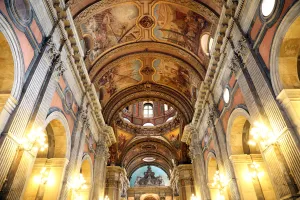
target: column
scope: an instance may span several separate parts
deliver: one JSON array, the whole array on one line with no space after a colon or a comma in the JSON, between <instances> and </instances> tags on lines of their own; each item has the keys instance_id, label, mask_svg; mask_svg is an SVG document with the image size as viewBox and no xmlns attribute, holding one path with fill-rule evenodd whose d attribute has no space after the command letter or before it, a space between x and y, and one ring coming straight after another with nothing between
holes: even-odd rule
<instances>
[{"instance_id":1,"label":"column","mask_svg":"<svg viewBox=\"0 0 300 200\"><path fill-rule=\"evenodd\" d=\"M72 136L71 139L71 150L69 163L66 168L65 174L61 191L60 195L60 199L67 199L70 194L70 184L76 172L76 168L78 157L78 153L82 140L85 141L84 139L85 135L85 128L87 120L87 111L83 105L82 106L81 104L81 108L78 114L75 126L73 130ZM83 101L82 101L82 105L85 102Z\"/></svg>"},{"instance_id":2,"label":"column","mask_svg":"<svg viewBox=\"0 0 300 200\"><path fill-rule=\"evenodd\" d=\"M205 163L203 155L201 146L201 142L197 140L195 136L196 136L197 133L194 128L191 134L192 134L192 141L190 145L191 158L192 162L192 166L194 177L195 196L199 199L207 199L211 199L210 196L210 192L208 187L206 183L206 178L205 176L206 172L205 167Z\"/></svg>"},{"instance_id":3,"label":"column","mask_svg":"<svg viewBox=\"0 0 300 200\"><path fill-rule=\"evenodd\" d=\"M179 187L180 199L183 200L187 200L191 199L193 193L194 193L193 174L192 169L192 165L190 164L181 164L183 165L178 165L177 168L179 177L178 182L179 180Z\"/></svg>"},{"instance_id":4,"label":"column","mask_svg":"<svg viewBox=\"0 0 300 200\"><path fill-rule=\"evenodd\" d=\"M95 200L104 199L104 195L106 178L105 179L107 160L109 156L108 148L105 143L105 141L101 141L97 143L97 145L95 154L94 169L94 183L93 196L93 200Z\"/></svg>"},{"instance_id":5,"label":"column","mask_svg":"<svg viewBox=\"0 0 300 200\"><path fill-rule=\"evenodd\" d=\"M210 128L214 143L214 146L217 158L219 157L221 164L222 162L222 167L224 171L225 175L229 181L229 197L233 199L241 199L236 179L232 165L229 159L228 152L227 153L225 134L223 130L222 122L220 121L219 116L219 112L215 104L213 103L214 104L209 107L209 112L208 127Z\"/></svg>"},{"instance_id":6,"label":"column","mask_svg":"<svg viewBox=\"0 0 300 200\"><path fill-rule=\"evenodd\" d=\"M294 130L291 127L278 105L272 93L268 79L259 66L252 51L250 49L246 39L242 35L237 25L235 25L233 29L235 36L235 40L230 42L232 43L233 55L229 67L236 75L237 81L243 93L246 104L253 119L262 122L271 129L277 138L277 141L272 145L265 147L260 146L262 155L268 168L269 173L276 195L278 199L285 198L294 198L298 196L300 181L299 171L300 167L300 161L299 142Z\"/></svg>"},{"instance_id":7,"label":"column","mask_svg":"<svg viewBox=\"0 0 300 200\"><path fill-rule=\"evenodd\" d=\"M121 198L126 198L127 194L127 190L129 186L129 181L127 178L127 177L125 169L118 166L109 166L107 167L106 178L106 187L105 196L106 194L109 198L110 199L117 200L121 200Z\"/></svg>"}]
</instances>

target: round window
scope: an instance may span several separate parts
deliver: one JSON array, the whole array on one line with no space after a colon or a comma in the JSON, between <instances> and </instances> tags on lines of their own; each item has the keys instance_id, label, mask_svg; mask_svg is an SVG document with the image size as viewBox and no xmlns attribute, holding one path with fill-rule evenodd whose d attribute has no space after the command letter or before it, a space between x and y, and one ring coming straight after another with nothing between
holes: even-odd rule
<instances>
[{"instance_id":1,"label":"round window","mask_svg":"<svg viewBox=\"0 0 300 200\"><path fill-rule=\"evenodd\" d=\"M268 16L272 13L274 9L276 4L276 0L263 0L261 6L261 8L263 16L267 17Z\"/></svg>"},{"instance_id":2,"label":"round window","mask_svg":"<svg viewBox=\"0 0 300 200\"><path fill-rule=\"evenodd\" d=\"M223 92L223 99L226 104L229 103L230 97L230 93L228 88L226 87Z\"/></svg>"}]
</instances>

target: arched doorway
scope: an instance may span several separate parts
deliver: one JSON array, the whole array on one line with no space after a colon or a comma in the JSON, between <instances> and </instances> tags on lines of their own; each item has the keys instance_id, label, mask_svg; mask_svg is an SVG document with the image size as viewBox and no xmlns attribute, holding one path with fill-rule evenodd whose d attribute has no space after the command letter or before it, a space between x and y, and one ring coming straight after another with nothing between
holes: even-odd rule
<instances>
[{"instance_id":1,"label":"arched doorway","mask_svg":"<svg viewBox=\"0 0 300 200\"><path fill-rule=\"evenodd\" d=\"M300 34L299 36L300 28L300 15L299 11L300 7L300 3L298 0L293 6L287 13L281 22L275 34L271 50L270 63L270 70L272 85L277 99L285 110L293 125L298 132L298 137L300 133L300 98L299 100L300 92Z\"/></svg>"},{"instance_id":2,"label":"arched doorway","mask_svg":"<svg viewBox=\"0 0 300 200\"><path fill-rule=\"evenodd\" d=\"M252 140L253 137L250 133L251 126L250 117L248 113L243 109L238 108L233 111L229 119L229 123L227 131L227 146L230 158L232 162L239 190L242 198L246 200L250 200L259 199L265 198L276 199L269 176L268 177L267 169L265 165L258 145L251 146L247 143Z\"/></svg>"},{"instance_id":3,"label":"arched doorway","mask_svg":"<svg viewBox=\"0 0 300 200\"><path fill-rule=\"evenodd\" d=\"M210 196L212 200L223 200L228 199L227 188L228 187L220 188L216 185L214 185L215 181L215 176L218 174L223 174L223 173L219 168L215 154L213 152L209 152L207 156L206 165L207 177L207 181L210 193Z\"/></svg>"},{"instance_id":4,"label":"arched doorway","mask_svg":"<svg viewBox=\"0 0 300 200\"><path fill-rule=\"evenodd\" d=\"M160 199L159 195L155 194L147 193L149 194L145 194L141 195L140 200L159 200Z\"/></svg>"},{"instance_id":5,"label":"arched doorway","mask_svg":"<svg viewBox=\"0 0 300 200\"><path fill-rule=\"evenodd\" d=\"M85 155L83 158L82 164L81 166L80 173L83 178L85 182L85 186L81 188L83 189L78 190L79 195L81 200L88 200L90 199L90 195L92 190L93 182L92 184L93 178L93 167L91 159L88 155Z\"/></svg>"},{"instance_id":6,"label":"arched doorway","mask_svg":"<svg viewBox=\"0 0 300 200\"><path fill-rule=\"evenodd\" d=\"M35 160L31 173L27 182L27 184L23 197L25 199L40 199L47 200L58 199L62 185L65 169L68 163L69 154L68 141L69 133L61 121L57 119L53 119L46 127L44 131L46 135L46 139L45 143L49 146L43 151L39 151Z\"/></svg>"},{"instance_id":7,"label":"arched doorway","mask_svg":"<svg viewBox=\"0 0 300 200\"><path fill-rule=\"evenodd\" d=\"M0 113L1 113L5 104L11 93L13 85L14 79L14 63L12 53L9 46L8 42L3 34L3 33L0 32L0 47L1 51L0 58Z\"/></svg>"},{"instance_id":8,"label":"arched doorway","mask_svg":"<svg viewBox=\"0 0 300 200\"><path fill-rule=\"evenodd\" d=\"M0 12L0 47L1 51L0 60L0 135L3 129L9 118L9 117L16 106L20 97L22 89L25 69L22 51L20 46L19 41L14 31L11 26L6 20L4 16Z\"/></svg>"}]
</instances>

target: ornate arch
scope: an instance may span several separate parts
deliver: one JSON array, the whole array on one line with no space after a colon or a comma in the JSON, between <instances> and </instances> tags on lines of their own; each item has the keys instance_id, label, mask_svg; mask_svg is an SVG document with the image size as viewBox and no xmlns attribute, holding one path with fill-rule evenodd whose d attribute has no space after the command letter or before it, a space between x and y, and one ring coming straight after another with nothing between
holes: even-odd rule
<instances>
[{"instance_id":1,"label":"ornate arch","mask_svg":"<svg viewBox=\"0 0 300 200\"><path fill-rule=\"evenodd\" d=\"M56 111L52 111L47 117L44 124L44 129L54 120L58 120L63 126L65 130L66 144L66 149L65 158L69 160L70 159L71 147L71 135L68 122L66 118L62 112Z\"/></svg>"},{"instance_id":2,"label":"ornate arch","mask_svg":"<svg viewBox=\"0 0 300 200\"><path fill-rule=\"evenodd\" d=\"M282 45L283 39L288 31L290 27L296 19L296 18L300 16L299 12L300 8L300 3L298 0L293 6L287 13L281 22L279 26L273 39L273 41L270 56L270 66L271 82L276 96L278 96L280 92L284 89L284 86L280 76L279 65L280 50Z\"/></svg>"},{"instance_id":3,"label":"ornate arch","mask_svg":"<svg viewBox=\"0 0 300 200\"><path fill-rule=\"evenodd\" d=\"M23 55L21 47L18 39L14 31L1 12L0 15L0 32L2 32L8 43L10 47L12 54L14 62L14 80L13 85L10 96L7 101L2 112L0 114L0 121L2 122L0 128L0 133L1 133L4 126L8 120L8 119L18 103L18 102L20 98L23 86L25 71ZM6 112L3 111L5 110Z\"/></svg>"},{"instance_id":4,"label":"ornate arch","mask_svg":"<svg viewBox=\"0 0 300 200\"><path fill-rule=\"evenodd\" d=\"M249 115L248 111L242 108L236 108L231 114L229 118L228 123L226 134L226 143L228 154L229 156L233 154L232 149L232 141L231 143L232 133L233 132L232 130L235 122L240 123L242 123L243 126L245 122L248 121L251 123L249 124L253 124L253 120L252 120L250 115ZM237 119L238 121L238 122L236 121ZM240 140L239 141L240 143Z\"/></svg>"}]
</instances>

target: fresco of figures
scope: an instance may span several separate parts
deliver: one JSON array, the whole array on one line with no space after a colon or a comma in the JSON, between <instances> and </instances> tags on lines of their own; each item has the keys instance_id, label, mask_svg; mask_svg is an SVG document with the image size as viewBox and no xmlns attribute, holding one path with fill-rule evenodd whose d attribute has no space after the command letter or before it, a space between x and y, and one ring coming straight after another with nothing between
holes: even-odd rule
<instances>
[{"instance_id":1,"label":"fresco of figures","mask_svg":"<svg viewBox=\"0 0 300 200\"><path fill-rule=\"evenodd\" d=\"M174 130L165 134L164 136L176 149L180 149L180 143L181 145L180 138L179 139L180 135L179 135L180 131L179 128L178 128Z\"/></svg>"},{"instance_id":2,"label":"fresco of figures","mask_svg":"<svg viewBox=\"0 0 300 200\"><path fill-rule=\"evenodd\" d=\"M142 77L139 71L142 66L142 62L139 60L128 60L130 61L121 62L116 66L107 71L101 78L98 83L100 87L100 100L102 105L105 105L109 99L109 98L122 89L126 88L139 83L142 79Z\"/></svg>"},{"instance_id":3,"label":"fresco of figures","mask_svg":"<svg viewBox=\"0 0 300 200\"><path fill-rule=\"evenodd\" d=\"M172 61L167 61L160 59L156 59L153 63L153 67L154 67L156 71L154 75L153 76L153 81L173 88L178 90L181 92L192 102L196 99L197 87L199 85L199 81L196 77L195 79L190 72L179 64Z\"/></svg>"},{"instance_id":4,"label":"fresco of figures","mask_svg":"<svg viewBox=\"0 0 300 200\"><path fill-rule=\"evenodd\" d=\"M156 25L154 29L154 36L159 40L179 45L191 51L197 55L202 51L200 47L200 37L204 31L210 31L211 24L205 20L202 16L194 12L183 7L165 3L160 3L155 6L154 11L154 15L156 19Z\"/></svg>"},{"instance_id":5,"label":"fresco of figures","mask_svg":"<svg viewBox=\"0 0 300 200\"><path fill-rule=\"evenodd\" d=\"M134 4L125 4L110 8L89 18L85 23L81 24L81 32L83 36L85 45L85 50L88 52L89 58L91 62L95 61L97 57L110 48L123 43L134 41L140 36L140 29L136 26L136 21L139 15L139 11L138 7Z\"/></svg>"}]
</instances>

